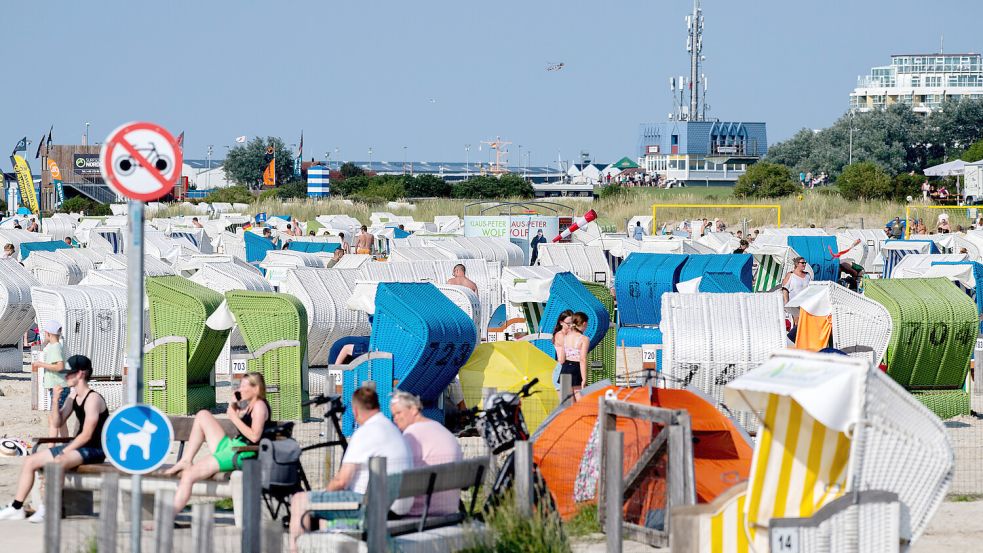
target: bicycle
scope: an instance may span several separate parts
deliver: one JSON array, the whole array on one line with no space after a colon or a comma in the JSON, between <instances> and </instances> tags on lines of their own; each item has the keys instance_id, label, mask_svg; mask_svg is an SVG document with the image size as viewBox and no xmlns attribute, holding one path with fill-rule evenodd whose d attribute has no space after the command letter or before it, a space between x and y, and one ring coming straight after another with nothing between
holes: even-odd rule
<instances>
[{"instance_id":1,"label":"bicycle","mask_svg":"<svg viewBox=\"0 0 983 553\"><path fill-rule=\"evenodd\" d=\"M514 447L517 440L526 441L530 435L520 408L522 399L530 397L539 392L530 392L531 388L539 382L538 378L534 378L517 392L501 392L493 394L486 399L484 411L475 407L460 413L465 425L454 434L460 437L482 436L494 456L511 450L502 465L483 508L486 512L500 504L506 492L514 486L515 474L515 458ZM549 507L549 512L555 512L555 503L537 467L533 463L533 501L535 505L545 505Z\"/></svg>"},{"instance_id":2,"label":"bicycle","mask_svg":"<svg viewBox=\"0 0 983 553\"><path fill-rule=\"evenodd\" d=\"M263 438L273 441L282 440L292 440L296 457L290 457L290 464L296 464L296 475L292 475L289 470L287 475L279 474L276 483L268 482L269 476L264 475L264 485L262 491L263 500L273 520L278 520L282 508L286 512L281 521L285 527L289 524L289 508L290 500L295 493L308 491L312 489L299 457L305 452L328 447L341 446L343 453L347 448L348 443L341 430L341 415L346 411L340 396L323 394L303 402L302 406L318 406L328 404L322 420L334 427L336 438L301 447L293 438L294 422L284 422L267 429L263 432ZM240 449L246 451L260 451L262 447L253 446ZM269 463L274 464L278 462L275 453Z\"/></svg>"}]
</instances>

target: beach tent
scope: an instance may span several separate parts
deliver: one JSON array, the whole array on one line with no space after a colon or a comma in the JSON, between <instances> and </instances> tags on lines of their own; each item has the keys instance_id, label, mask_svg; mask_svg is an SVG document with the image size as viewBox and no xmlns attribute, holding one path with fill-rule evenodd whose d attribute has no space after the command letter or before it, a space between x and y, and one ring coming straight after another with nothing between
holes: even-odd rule
<instances>
[{"instance_id":1,"label":"beach tent","mask_svg":"<svg viewBox=\"0 0 983 553\"><path fill-rule=\"evenodd\" d=\"M675 410L682 409L690 413L693 438L693 466L697 501L702 503L712 500L732 485L747 478L751 468L752 447L749 440L738 427L703 398L691 391L642 387L634 388L605 386L585 394L579 401L555 414L535 436L533 447L534 459L556 503L558 513L567 521L583 507L594 509L599 460L596 430L600 397L604 397L637 404ZM655 512L666 507L661 501L665 495L664 470L655 469L649 472L626 503L631 503L625 519L643 525L657 517ZM657 424L640 424L637 420L618 417L616 429L624 434L624 464L626 475L661 429Z\"/></svg>"},{"instance_id":2,"label":"beach tent","mask_svg":"<svg viewBox=\"0 0 983 553\"><path fill-rule=\"evenodd\" d=\"M459 376L463 390L465 403L469 406L481 406L482 388L490 387L502 392L514 392L535 378L540 381L532 388L533 396L522 400L521 410L530 432L534 432L559 403L559 398L550 380L557 361L526 341L484 343L477 346L469 359L460 369Z\"/></svg>"},{"instance_id":3,"label":"beach tent","mask_svg":"<svg viewBox=\"0 0 983 553\"><path fill-rule=\"evenodd\" d=\"M952 176L963 176L967 162L958 159L956 160L944 163L927 168L923 172L925 176L939 177Z\"/></svg>"}]
</instances>

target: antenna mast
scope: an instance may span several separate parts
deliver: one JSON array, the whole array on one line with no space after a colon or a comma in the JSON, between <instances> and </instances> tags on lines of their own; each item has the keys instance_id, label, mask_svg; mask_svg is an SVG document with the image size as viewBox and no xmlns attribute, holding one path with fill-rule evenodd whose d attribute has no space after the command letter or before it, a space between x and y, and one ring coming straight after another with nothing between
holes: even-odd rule
<instances>
[{"instance_id":1,"label":"antenna mast","mask_svg":"<svg viewBox=\"0 0 983 553\"><path fill-rule=\"evenodd\" d=\"M693 14L687 17L688 34L687 43L687 50L690 54L690 76L688 84L690 96L689 111L688 116L690 120L699 120L703 118L700 107L700 95L699 88L702 83L700 68L702 57L703 19L700 0L694 0Z\"/></svg>"}]
</instances>

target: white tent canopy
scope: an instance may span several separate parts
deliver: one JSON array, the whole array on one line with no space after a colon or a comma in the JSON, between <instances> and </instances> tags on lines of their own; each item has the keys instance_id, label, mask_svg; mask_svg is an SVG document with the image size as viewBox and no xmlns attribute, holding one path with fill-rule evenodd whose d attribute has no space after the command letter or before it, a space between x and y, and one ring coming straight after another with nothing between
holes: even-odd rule
<instances>
[{"instance_id":1,"label":"white tent canopy","mask_svg":"<svg viewBox=\"0 0 983 553\"><path fill-rule=\"evenodd\" d=\"M967 162L960 160L955 160L931 167L924 170L924 174L927 176L939 177L950 176L960 176L964 174L964 170Z\"/></svg>"}]
</instances>

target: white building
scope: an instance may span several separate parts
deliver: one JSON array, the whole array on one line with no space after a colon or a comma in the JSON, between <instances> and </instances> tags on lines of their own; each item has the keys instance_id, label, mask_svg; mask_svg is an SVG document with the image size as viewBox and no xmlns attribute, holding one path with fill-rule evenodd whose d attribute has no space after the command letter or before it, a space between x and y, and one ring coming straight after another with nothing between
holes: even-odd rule
<instances>
[{"instance_id":1,"label":"white building","mask_svg":"<svg viewBox=\"0 0 983 553\"><path fill-rule=\"evenodd\" d=\"M589 163L572 164L566 173L571 179L571 181L580 183L593 184L601 182L601 173L607 164L599 164L593 162Z\"/></svg>"},{"instance_id":2,"label":"white building","mask_svg":"<svg viewBox=\"0 0 983 553\"><path fill-rule=\"evenodd\" d=\"M222 161L210 160L191 160L185 159L182 168L182 177L188 177L188 188L200 190L209 190L219 188L224 188L232 185L225 173Z\"/></svg>"},{"instance_id":3,"label":"white building","mask_svg":"<svg viewBox=\"0 0 983 553\"><path fill-rule=\"evenodd\" d=\"M869 75L858 77L858 86L850 95L850 108L861 112L884 108L894 104L909 104L916 113L928 113L940 107L946 99L958 100L962 98L983 99L983 61L980 54L908 54L891 56L891 65L872 68Z\"/></svg>"}]
</instances>

